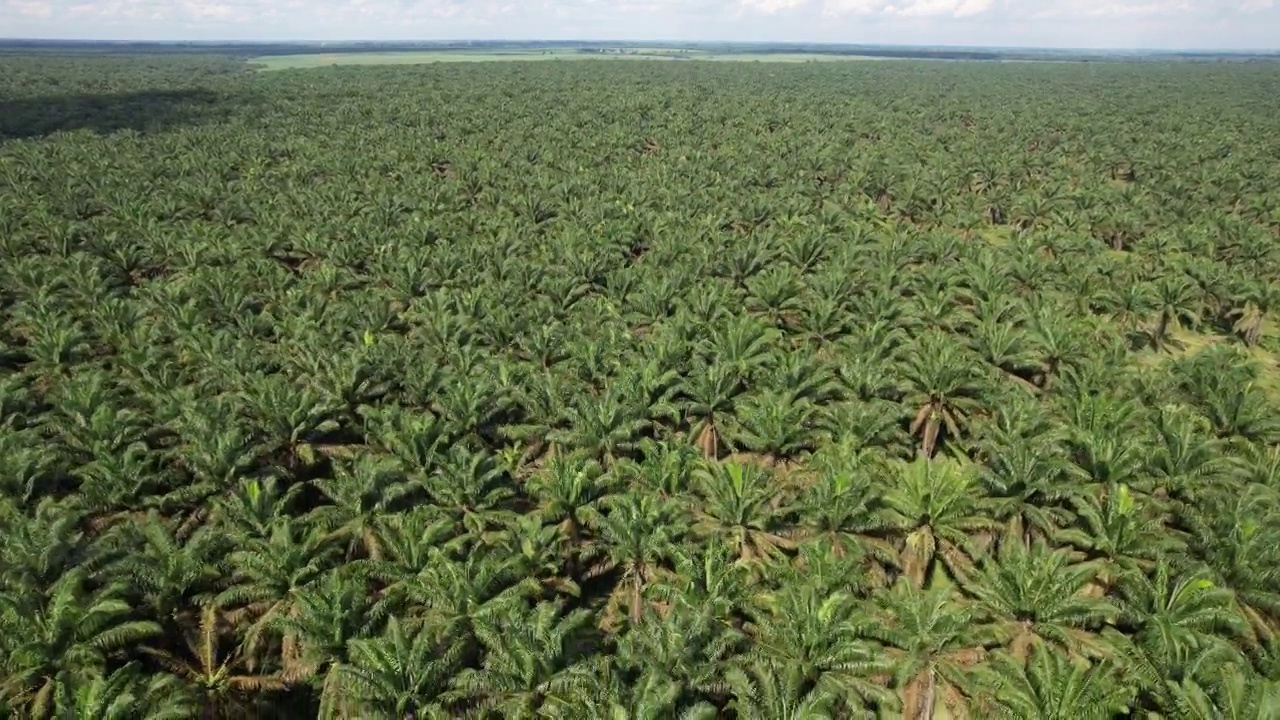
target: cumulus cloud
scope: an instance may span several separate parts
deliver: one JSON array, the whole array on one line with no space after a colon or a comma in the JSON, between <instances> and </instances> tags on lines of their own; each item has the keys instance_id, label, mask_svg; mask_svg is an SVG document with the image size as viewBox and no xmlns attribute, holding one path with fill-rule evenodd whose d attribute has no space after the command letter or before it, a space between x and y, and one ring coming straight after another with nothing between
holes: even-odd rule
<instances>
[{"instance_id":1,"label":"cumulus cloud","mask_svg":"<svg viewBox=\"0 0 1280 720\"><path fill-rule=\"evenodd\" d=\"M581 39L761 40L826 42L981 45L1043 45L1089 47L1280 47L1280 0L0 0L0 37L47 37L121 39L219 39L228 40L572 38Z\"/></svg>"}]
</instances>

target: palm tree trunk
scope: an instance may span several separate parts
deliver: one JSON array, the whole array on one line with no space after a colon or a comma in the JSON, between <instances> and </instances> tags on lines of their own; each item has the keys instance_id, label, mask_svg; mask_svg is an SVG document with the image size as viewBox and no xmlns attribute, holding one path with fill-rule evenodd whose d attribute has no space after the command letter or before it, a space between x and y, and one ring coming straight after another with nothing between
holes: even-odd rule
<instances>
[{"instance_id":1,"label":"palm tree trunk","mask_svg":"<svg viewBox=\"0 0 1280 720\"><path fill-rule=\"evenodd\" d=\"M631 580L630 618L633 626L640 624L642 614L641 597L641 576L638 570Z\"/></svg>"},{"instance_id":2,"label":"palm tree trunk","mask_svg":"<svg viewBox=\"0 0 1280 720\"><path fill-rule=\"evenodd\" d=\"M920 707L918 706L915 716L917 720L932 720L934 715L934 711L936 688L936 680L935 673L932 667L928 671L925 690L922 695Z\"/></svg>"},{"instance_id":3,"label":"palm tree trunk","mask_svg":"<svg viewBox=\"0 0 1280 720\"><path fill-rule=\"evenodd\" d=\"M1157 328L1155 340L1157 345L1159 345L1163 342L1167 335L1170 322L1170 314L1166 311L1162 311L1160 317L1159 323Z\"/></svg>"}]
</instances>

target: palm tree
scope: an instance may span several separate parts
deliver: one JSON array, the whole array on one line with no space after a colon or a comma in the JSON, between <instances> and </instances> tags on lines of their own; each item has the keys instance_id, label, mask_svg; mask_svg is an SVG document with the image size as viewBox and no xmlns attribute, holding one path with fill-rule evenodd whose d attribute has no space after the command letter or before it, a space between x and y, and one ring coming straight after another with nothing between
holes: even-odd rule
<instances>
[{"instance_id":1,"label":"palm tree","mask_svg":"<svg viewBox=\"0 0 1280 720\"><path fill-rule=\"evenodd\" d=\"M807 686L800 670L791 667L767 662L756 662L741 668L735 668L727 673L727 681L733 698L727 707L744 720L822 720L835 718L838 697L828 688Z\"/></svg>"},{"instance_id":2,"label":"palm tree","mask_svg":"<svg viewBox=\"0 0 1280 720\"><path fill-rule=\"evenodd\" d=\"M1236 470L1235 465L1223 451L1219 440L1210 435L1211 426L1208 420L1185 409L1174 407L1162 407L1156 413L1154 425L1156 441L1147 465L1147 473L1151 478L1150 494L1169 494L1183 502L1195 502L1197 498L1215 490Z\"/></svg>"},{"instance_id":3,"label":"palm tree","mask_svg":"<svg viewBox=\"0 0 1280 720\"><path fill-rule=\"evenodd\" d=\"M271 529L269 537L249 539L227 557L228 586L215 596L213 603L225 612L225 619L239 628L247 622L248 626L243 629L247 663L252 664L269 628L278 617L294 614L296 593L320 579L334 564L342 554L341 548L322 531L312 530L289 518L283 518ZM283 638L282 652L286 657L296 650L293 637L287 636Z\"/></svg>"},{"instance_id":4,"label":"palm tree","mask_svg":"<svg viewBox=\"0 0 1280 720\"><path fill-rule=\"evenodd\" d=\"M1217 498L1207 507L1187 511L1183 516L1191 525L1189 544L1194 557L1203 562L1207 576L1219 587L1232 593L1237 607L1246 619L1252 635L1272 643L1277 635L1277 620L1280 616L1280 592L1276 591L1280 568L1270 560L1272 550L1280 540L1280 527L1277 523L1274 496L1270 491L1254 487L1246 489L1237 495Z\"/></svg>"},{"instance_id":5,"label":"palm tree","mask_svg":"<svg viewBox=\"0 0 1280 720\"><path fill-rule=\"evenodd\" d=\"M452 689L443 696L446 703L463 703L478 710L485 716L497 715L509 718L534 718L545 704L573 702L589 686L592 661L587 657L592 647L588 632L592 614L584 609L564 613L552 603L542 603L515 615L504 613L485 618L476 625L476 632L485 649L483 663L477 668L465 668L455 676Z\"/></svg>"},{"instance_id":6,"label":"palm tree","mask_svg":"<svg viewBox=\"0 0 1280 720\"><path fill-rule=\"evenodd\" d=\"M818 440L816 429L816 409L807 399L792 399L788 394L766 391L748 396L736 406L736 422L730 433L731 442L735 448L763 456L769 463L781 463L789 461L814 448Z\"/></svg>"},{"instance_id":7,"label":"palm tree","mask_svg":"<svg viewBox=\"0 0 1280 720\"><path fill-rule=\"evenodd\" d=\"M64 676L60 678L54 692L50 718L74 718L78 720L179 720L198 716L200 711L193 699L173 675L156 675L149 678L143 673L139 662L131 662L105 676L97 675L89 679Z\"/></svg>"},{"instance_id":8,"label":"palm tree","mask_svg":"<svg viewBox=\"0 0 1280 720\"><path fill-rule=\"evenodd\" d=\"M962 438L970 416L981 409L983 388L980 373L955 343L944 340L942 335L931 332L905 353L902 359L905 384L905 401L915 412L909 429L920 438L920 453L925 457L932 457L940 442L957 442Z\"/></svg>"},{"instance_id":9,"label":"palm tree","mask_svg":"<svg viewBox=\"0 0 1280 720\"><path fill-rule=\"evenodd\" d=\"M580 450L607 468L612 468L620 457L628 455L633 451L642 431L648 426L648 420L644 418L638 408L624 402L618 393L610 393L601 398L588 397L579 405L567 408L568 428L563 430L553 430L546 435L549 441L576 450Z\"/></svg>"},{"instance_id":10,"label":"palm tree","mask_svg":"<svg viewBox=\"0 0 1280 720\"><path fill-rule=\"evenodd\" d=\"M386 587L370 613L379 617L404 617L409 628L424 626L459 644L468 652L463 659L470 660L478 650L475 627L483 618L495 613L508 612L526 597L536 597L540 588L536 579L520 575L513 558L493 559L476 552L467 554L463 560L456 560L439 550L430 553L425 565L413 575L399 575Z\"/></svg>"},{"instance_id":11,"label":"palm tree","mask_svg":"<svg viewBox=\"0 0 1280 720\"><path fill-rule=\"evenodd\" d=\"M1221 718L1238 718L1242 720L1270 720L1275 718L1280 704L1280 684L1274 680L1259 677L1248 667L1238 663L1229 663L1202 681L1187 677L1173 688L1174 702L1180 716L1196 720L1217 720Z\"/></svg>"},{"instance_id":12,"label":"palm tree","mask_svg":"<svg viewBox=\"0 0 1280 720\"><path fill-rule=\"evenodd\" d=\"M885 501L879 487L873 482L872 475L876 470L874 463L870 469L841 472L837 469L825 472L797 498L795 509L799 518L798 529L805 542L816 542L831 548L836 555L841 556L847 553L866 557L891 566L897 562L897 553L886 537Z\"/></svg>"},{"instance_id":13,"label":"palm tree","mask_svg":"<svg viewBox=\"0 0 1280 720\"><path fill-rule=\"evenodd\" d=\"M280 679L289 684L307 683L318 691L322 715L332 706L340 689L336 681L336 670L348 661L348 643L353 639L370 635L374 624L372 609L365 584L349 577L340 571L331 571L319 580L293 593L291 612L276 616L270 624L271 631L290 641L283 644L286 654L281 659Z\"/></svg>"},{"instance_id":14,"label":"palm tree","mask_svg":"<svg viewBox=\"0 0 1280 720\"><path fill-rule=\"evenodd\" d=\"M735 628L742 627L744 610L750 594L750 573L747 565L730 550L722 545L710 544L694 547L684 544L674 548L673 573L663 575L653 584L652 593L663 605L668 613L681 614L692 612L704 613L722 624Z\"/></svg>"},{"instance_id":15,"label":"palm tree","mask_svg":"<svg viewBox=\"0 0 1280 720\"><path fill-rule=\"evenodd\" d=\"M408 504L420 490L418 485L405 477L394 464L383 458L369 455L360 455L350 461L335 462L333 477L319 479L315 485L329 503L314 509L307 517L310 523L329 532L332 539L345 542L347 557L352 558L362 555L377 559L382 552L375 530L375 517Z\"/></svg>"},{"instance_id":16,"label":"palm tree","mask_svg":"<svg viewBox=\"0 0 1280 720\"><path fill-rule=\"evenodd\" d=\"M288 687L286 681L277 675L249 674L241 670L245 660L240 647L228 653L221 652L220 643L226 634L225 619L214 605L206 605L201 609L198 630L186 633L185 639L187 656L151 648L144 649L162 667L187 683L201 708L201 716L210 720L231 714L253 712L258 703L268 699L266 693L283 691Z\"/></svg>"},{"instance_id":17,"label":"palm tree","mask_svg":"<svg viewBox=\"0 0 1280 720\"><path fill-rule=\"evenodd\" d=\"M930 581L939 562L953 578L962 578L969 574L974 559L979 553L979 535L995 526L986 512L985 501L976 495L973 468L947 458L893 461L888 470L897 478L884 498L888 509L888 526L899 538L899 561L904 573L919 587Z\"/></svg>"},{"instance_id":18,"label":"palm tree","mask_svg":"<svg viewBox=\"0 0 1280 720\"><path fill-rule=\"evenodd\" d=\"M1230 440L1238 438L1254 442L1271 442L1280 437L1280 420L1265 393L1259 388L1260 374L1258 367L1240 349L1227 346L1211 346L1195 354L1176 360L1173 368L1178 388L1183 396L1202 414L1209 419L1213 432L1217 437Z\"/></svg>"},{"instance_id":19,"label":"palm tree","mask_svg":"<svg viewBox=\"0 0 1280 720\"><path fill-rule=\"evenodd\" d=\"M0 628L3 632L6 658L0 662L5 679L0 685L0 694L16 711L27 712L36 717L46 717L52 710L53 694L61 677L83 678L104 672L110 654L162 632L158 623L147 620L131 619L134 609L123 600L125 588L121 582L90 592L84 571L72 570L61 577L43 597L34 593L4 597L0 609Z\"/></svg>"},{"instance_id":20,"label":"palm tree","mask_svg":"<svg viewBox=\"0 0 1280 720\"><path fill-rule=\"evenodd\" d=\"M1078 502L1075 509L1077 517L1076 526L1058 534L1058 539L1083 551L1088 559L1100 563L1100 568L1094 582L1107 594L1126 572L1136 569L1147 570L1162 553L1181 551L1185 545L1179 534L1165 524L1165 518L1153 504L1139 502L1126 485L1111 483L1099 494L1089 494Z\"/></svg>"},{"instance_id":21,"label":"palm tree","mask_svg":"<svg viewBox=\"0 0 1280 720\"><path fill-rule=\"evenodd\" d=\"M695 364L690 371L680 393L686 398L685 413L691 428L691 439L707 458L719 457L721 427L725 418L733 412L736 398L741 392L741 375L727 365L718 363Z\"/></svg>"},{"instance_id":22,"label":"palm tree","mask_svg":"<svg viewBox=\"0 0 1280 720\"><path fill-rule=\"evenodd\" d=\"M495 456L484 450L473 450L461 444L454 444L442 457L439 465L423 483L433 503L453 524L453 534L476 540L486 540L510 517L512 504L516 493L507 471Z\"/></svg>"},{"instance_id":23,"label":"palm tree","mask_svg":"<svg viewBox=\"0 0 1280 720\"><path fill-rule=\"evenodd\" d=\"M411 717L444 718L450 716L436 701L447 689L462 656L462 646L456 642L450 643L447 636L425 629L410 632L392 615L383 636L376 638L358 638L351 641L349 650L350 662L338 668L336 681L341 687L341 697L334 708L340 718L354 714L362 717L399 718Z\"/></svg>"},{"instance_id":24,"label":"palm tree","mask_svg":"<svg viewBox=\"0 0 1280 720\"><path fill-rule=\"evenodd\" d=\"M1056 443L1039 439L1014 438L1009 444L992 443L982 453L989 458L978 474L990 498L993 519L1007 523L1008 532L1029 542L1033 539L1055 537L1072 519L1071 504L1083 495L1082 488L1069 477L1067 459Z\"/></svg>"},{"instance_id":25,"label":"palm tree","mask_svg":"<svg viewBox=\"0 0 1280 720\"><path fill-rule=\"evenodd\" d=\"M606 513L591 512L586 519L596 538L584 550L584 557L590 564L585 572L587 580L610 572L618 576L608 602L605 620L609 619L620 605L627 606L632 626L640 622L643 611L643 593L670 559L683 530L677 523L676 509L671 502L649 495L628 493L612 496L605 505Z\"/></svg>"},{"instance_id":26,"label":"palm tree","mask_svg":"<svg viewBox=\"0 0 1280 720\"><path fill-rule=\"evenodd\" d=\"M1179 341L1170 339L1170 331L1179 327L1184 323L1193 326L1199 322L1199 310L1200 301L1195 287L1185 275L1164 275L1156 282L1152 293L1154 310L1158 313L1156 321L1149 331L1149 341L1154 349L1161 350L1180 346Z\"/></svg>"},{"instance_id":27,"label":"palm tree","mask_svg":"<svg viewBox=\"0 0 1280 720\"><path fill-rule=\"evenodd\" d=\"M757 465L729 462L708 464L696 470L698 498L695 502L693 530L698 535L724 544L741 559L749 561L771 557L794 544L786 536L786 509L779 508L778 487L772 471Z\"/></svg>"},{"instance_id":28,"label":"palm tree","mask_svg":"<svg viewBox=\"0 0 1280 720\"><path fill-rule=\"evenodd\" d=\"M867 634L885 645L890 662L894 688L898 691L903 717L919 720L928 720L934 717L937 707L951 708L951 712L961 711L969 691L971 668L983 660L986 644L992 642L988 630L980 625L980 615L971 604L957 597L953 588L942 586L926 590L902 577L892 587L875 594L877 622L867 623Z\"/></svg>"},{"instance_id":29,"label":"palm tree","mask_svg":"<svg viewBox=\"0 0 1280 720\"><path fill-rule=\"evenodd\" d=\"M640 624L631 627L619 641L616 662L619 668L641 679L635 681L641 686L656 684L647 677L657 678L679 690L669 703L676 707L694 707L725 695L725 673L728 668L727 663L744 644L745 637L740 631L716 621L710 609L691 606L681 606L662 617L652 611L647 611Z\"/></svg>"},{"instance_id":30,"label":"palm tree","mask_svg":"<svg viewBox=\"0 0 1280 720\"><path fill-rule=\"evenodd\" d=\"M197 529L187 538L175 537L175 530L181 533L181 528L172 528L153 511L138 524L123 531L127 535L116 542L127 543L134 550L121 558L112 570L130 579L136 593L140 592L153 617L181 624L190 619L179 616L193 604L198 605L211 594L222 575L216 556L226 553L226 541L206 527Z\"/></svg>"},{"instance_id":31,"label":"palm tree","mask_svg":"<svg viewBox=\"0 0 1280 720\"><path fill-rule=\"evenodd\" d=\"M1037 646L1027 659L1000 653L983 679L989 689L983 693L982 711L991 717L1045 720L1104 720L1128 711L1132 697L1132 688L1127 686L1121 678L1116 667L1107 661L1091 663L1074 660L1051 647Z\"/></svg>"},{"instance_id":32,"label":"palm tree","mask_svg":"<svg viewBox=\"0 0 1280 720\"><path fill-rule=\"evenodd\" d=\"M835 697L857 699L857 705L884 700L887 693L872 680L889 668L875 644L862 639L870 634L874 620L863 615L855 597L843 591L825 593L812 586L799 583L789 583L780 590L759 595L756 603L759 607L747 629L755 645L751 656L764 661L766 665L794 672L800 691L825 690Z\"/></svg>"},{"instance_id":33,"label":"palm tree","mask_svg":"<svg viewBox=\"0 0 1280 720\"><path fill-rule=\"evenodd\" d=\"M1194 572L1177 576L1166 559L1161 558L1150 572L1130 571L1118 587L1118 600L1121 610L1116 624L1133 642L1140 652L1158 667L1176 667L1178 660L1194 653L1221 647L1225 652L1230 646L1231 638L1238 636L1246 629L1244 619L1236 610L1231 592L1218 587L1210 580Z\"/></svg>"},{"instance_id":34,"label":"palm tree","mask_svg":"<svg viewBox=\"0 0 1280 720\"><path fill-rule=\"evenodd\" d=\"M1230 330L1250 347L1258 345L1264 336L1268 312L1276 306L1279 297L1272 285L1249 277L1234 305L1227 312L1227 318L1231 320Z\"/></svg>"},{"instance_id":35,"label":"palm tree","mask_svg":"<svg viewBox=\"0 0 1280 720\"><path fill-rule=\"evenodd\" d=\"M1068 652L1073 656L1099 657L1112 653L1107 640L1096 635L1106 625L1114 620L1118 610L1109 600L1091 595L1087 590L1099 570L1093 563L1074 563L1066 550L1052 550L1041 540L1028 547L1021 542L1002 542L998 555L988 556L971 582L964 583L965 590L976 599L978 611L991 620L994 631L1015 657L1025 659L1032 647L1045 646Z\"/></svg>"},{"instance_id":36,"label":"palm tree","mask_svg":"<svg viewBox=\"0 0 1280 720\"><path fill-rule=\"evenodd\" d=\"M542 521L556 525L572 551L580 543L585 514L598 509L609 490L610 478L603 476L600 466L594 460L564 455L558 455L549 459L545 466L535 473L526 483L526 491L538 505Z\"/></svg>"}]
</instances>

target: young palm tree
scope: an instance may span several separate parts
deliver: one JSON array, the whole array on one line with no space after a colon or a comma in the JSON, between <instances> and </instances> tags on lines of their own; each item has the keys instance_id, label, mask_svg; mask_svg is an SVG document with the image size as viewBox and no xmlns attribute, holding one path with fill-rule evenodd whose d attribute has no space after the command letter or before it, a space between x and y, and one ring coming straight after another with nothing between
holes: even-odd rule
<instances>
[{"instance_id":1,"label":"young palm tree","mask_svg":"<svg viewBox=\"0 0 1280 720\"><path fill-rule=\"evenodd\" d=\"M963 438L970 416L982 409L983 386L980 373L970 359L966 357L955 343L946 341L941 334L931 333L905 352L902 359L905 384L905 401L915 412L909 430L920 438L919 450L923 457L932 457L941 442L958 442Z\"/></svg>"},{"instance_id":2,"label":"young palm tree","mask_svg":"<svg viewBox=\"0 0 1280 720\"><path fill-rule=\"evenodd\" d=\"M184 654L148 648L144 649L156 662L188 685L201 708L202 717L211 719L233 714L254 712L258 703L269 700L268 693L285 691L287 684L279 675L253 674L244 668L245 659L239 647L224 653L220 643L227 633L223 616L214 605L206 605L201 609L198 629L186 633Z\"/></svg>"},{"instance_id":3,"label":"young palm tree","mask_svg":"<svg viewBox=\"0 0 1280 720\"><path fill-rule=\"evenodd\" d=\"M891 666L893 688L897 690L901 711L904 717L914 720L930 720L938 707L948 708L950 713L963 712L966 697L971 691L969 679L971 667L981 662L990 643L989 630L979 625L980 615L970 603L957 596L951 587L940 587L924 590L903 577L891 587L876 594L876 622L868 623L867 634L885 645Z\"/></svg>"},{"instance_id":4,"label":"young palm tree","mask_svg":"<svg viewBox=\"0 0 1280 720\"><path fill-rule=\"evenodd\" d=\"M495 713L508 718L535 718L544 705L577 702L589 685L593 668L588 653L593 649L588 630L592 619L588 610L578 610L564 613L552 603L541 603L537 607L512 614L505 613L487 617L476 625L476 632L485 649L483 663L477 668L465 668L455 676L452 689L443 696L446 703L460 703L486 713Z\"/></svg>"},{"instance_id":5,"label":"young palm tree","mask_svg":"<svg viewBox=\"0 0 1280 720\"><path fill-rule=\"evenodd\" d=\"M375 718L445 718L450 716L436 700L448 690L450 681L457 669L463 652L459 644L450 642L447 636L425 629L409 630L393 616L389 620L385 633L379 638L354 638L350 644L350 663L339 667L336 674L336 681L342 690L334 708L337 717L357 716Z\"/></svg>"},{"instance_id":6,"label":"young palm tree","mask_svg":"<svg viewBox=\"0 0 1280 720\"><path fill-rule=\"evenodd\" d=\"M60 678L89 679L106 671L110 654L160 634L162 628L154 621L134 619L134 609L124 600L126 588L119 582L91 591L83 570L72 570L63 575L45 594L32 593L4 595L0 601L0 656L0 696L15 713L25 713L35 717L45 718L53 711L54 693Z\"/></svg>"},{"instance_id":7,"label":"young palm tree","mask_svg":"<svg viewBox=\"0 0 1280 720\"><path fill-rule=\"evenodd\" d=\"M984 716L1014 719L1055 720L1105 720L1127 711L1132 700L1132 688L1126 685L1115 666L1107 661L1091 663L1074 660L1051 647L1037 646L1028 659L1001 653L984 676L984 683L989 689L983 692L982 707Z\"/></svg>"},{"instance_id":8,"label":"young palm tree","mask_svg":"<svg viewBox=\"0 0 1280 720\"><path fill-rule=\"evenodd\" d=\"M698 495L694 503L692 530L702 537L722 543L743 560L750 561L772 557L794 544L786 536L787 511L779 506L777 482L771 470L755 465L729 462L707 464L695 471Z\"/></svg>"},{"instance_id":9,"label":"young palm tree","mask_svg":"<svg viewBox=\"0 0 1280 720\"><path fill-rule=\"evenodd\" d=\"M979 553L979 535L995 527L985 510L985 500L976 494L972 468L950 459L939 458L934 460L918 459L910 462L896 461L889 467L896 481L884 498L888 508L887 525L898 537L899 562L904 572L918 587L931 582L938 563L954 578L962 578L970 573L974 559Z\"/></svg>"},{"instance_id":10,"label":"young palm tree","mask_svg":"<svg viewBox=\"0 0 1280 720\"><path fill-rule=\"evenodd\" d=\"M1032 648L1043 646L1067 652L1072 656L1100 657L1113 653L1106 639L1098 635L1105 625L1113 621L1117 614L1117 607L1107 599L1093 596L1087 591L1099 569L1092 563L1074 563L1066 550L1052 550L1041 540L1028 547L1021 542L1003 542L998 555L987 556L974 579L963 586L976 599L978 611L989 619L997 636L1016 658L1025 659Z\"/></svg>"}]
</instances>

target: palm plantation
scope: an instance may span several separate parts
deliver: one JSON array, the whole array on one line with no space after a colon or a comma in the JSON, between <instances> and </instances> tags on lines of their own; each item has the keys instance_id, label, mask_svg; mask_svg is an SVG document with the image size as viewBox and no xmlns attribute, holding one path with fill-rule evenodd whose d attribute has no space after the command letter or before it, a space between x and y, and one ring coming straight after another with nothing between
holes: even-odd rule
<instances>
[{"instance_id":1,"label":"palm plantation","mask_svg":"<svg viewBox=\"0 0 1280 720\"><path fill-rule=\"evenodd\" d=\"M1265 63L970 64L960 63L511 63L253 73L228 58L176 55L150 59L3 56L0 65L0 479L0 717L99 718L1270 718L1280 706L1280 346L1275 327L1280 235L1276 67ZM174 112L148 114L108 99L172 90Z\"/></svg>"}]
</instances>

